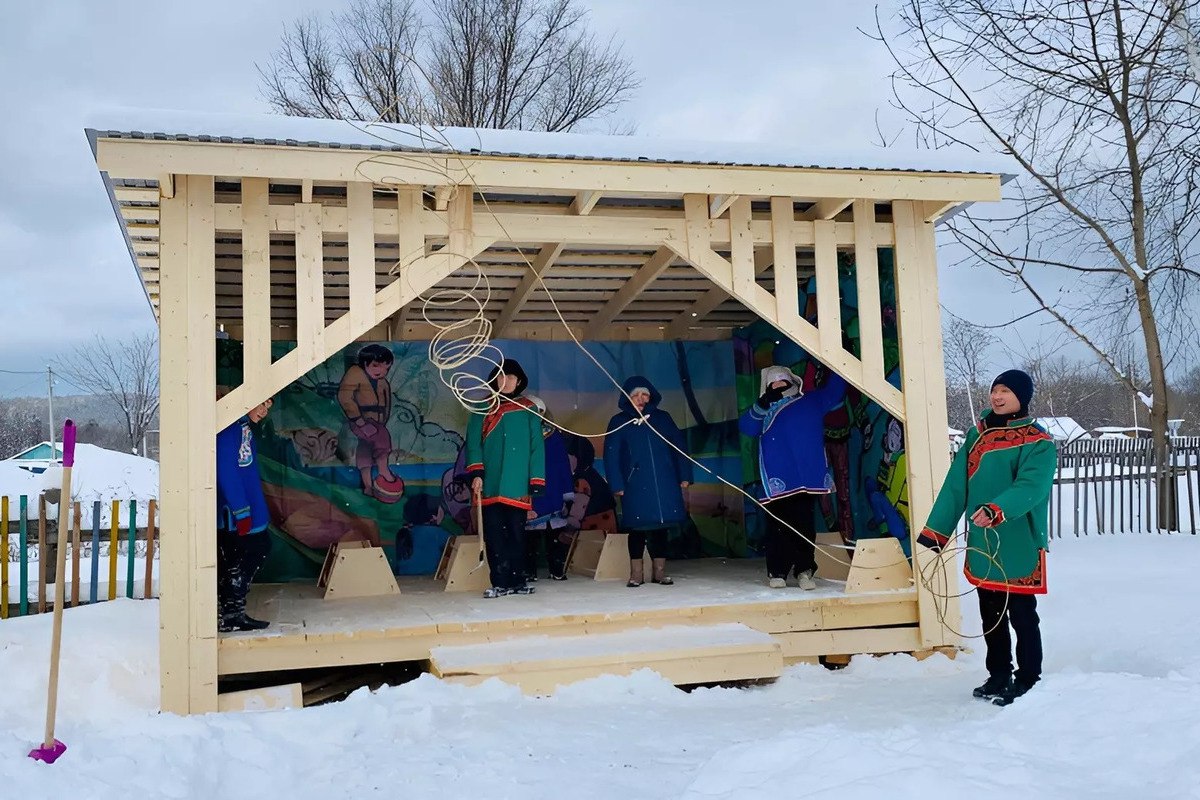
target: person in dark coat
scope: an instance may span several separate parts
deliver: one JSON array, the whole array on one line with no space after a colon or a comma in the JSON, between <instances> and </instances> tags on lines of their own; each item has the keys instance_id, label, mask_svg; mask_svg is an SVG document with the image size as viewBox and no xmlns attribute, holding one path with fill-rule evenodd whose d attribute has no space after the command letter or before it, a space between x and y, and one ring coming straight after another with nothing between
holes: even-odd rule
<instances>
[{"instance_id":1,"label":"person in dark coat","mask_svg":"<svg viewBox=\"0 0 1200 800\"><path fill-rule=\"evenodd\" d=\"M769 586L783 589L790 574L795 574L800 589L815 590L815 504L817 496L833 492L833 482L824 448L824 416L843 401L847 383L832 371L824 385L807 393L803 392L801 379L784 366L772 366L763 370L760 397L738 420L742 434L759 439L759 465L762 503L768 512L766 522L766 556Z\"/></svg>"},{"instance_id":2,"label":"person in dark coat","mask_svg":"<svg viewBox=\"0 0 1200 800\"><path fill-rule=\"evenodd\" d=\"M541 427L545 450L546 487L544 493L532 498L532 509L535 516L526 523L526 581L536 581L539 545L544 539L549 575L552 580L566 580L566 563L570 540L568 525L568 513L575 496L574 481L565 441L561 431L556 427L544 401L539 397L528 395L542 418Z\"/></svg>"},{"instance_id":3,"label":"person in dark coat","mask_svg":"<svg viewBox=\"0 0 1200 800\"><path fill-rule=\"evenodd\" d=\"M682 490L692 483L692 469L683 435L667 412L658 407L662 397L649 380L635 375L624 382L619 412L610 419L605 437L604 456L606 476L615 496L621 497L621 526L629 535L629 553L631 564L629 587L638 587L644 582L642 552L648 547L653 565L653 583L670 586L673 582L665 573L667 536L670 529L686 521L687 513Z\"/></svg>"}]
</instances>

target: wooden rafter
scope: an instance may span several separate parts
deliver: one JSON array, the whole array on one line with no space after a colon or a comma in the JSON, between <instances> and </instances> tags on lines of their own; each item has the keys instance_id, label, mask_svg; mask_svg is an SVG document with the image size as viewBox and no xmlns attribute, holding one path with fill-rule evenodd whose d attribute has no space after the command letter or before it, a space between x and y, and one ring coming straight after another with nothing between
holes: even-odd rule
<instances>
[{"instance_id":1,"label":"wooden rafter","mask_svg":"<svg viewBox=\"0 0 1200 800\"><path fill-rule=\"evenodd\" d=\"M529 270L512 294L493 327L493 335L498 338L503 337L508 327L516 317L525 303L538 286L540 277L549 269L564 247L563 243L547 243L541 247L529 266Z\"/></svg>"},{"instance_id":2,"label":"wooden rafter","mask_svg":"<svg viewBox=\"0 0 1200 800\"><path fill-rule=\"evenodd\" d=\"M643 290L657 279L662 274L675 258L675 254L670 248L663 246L658 249L642 266L634 276L622 286L614 296L601 308L592 322L585 330L585 339L599 339L607 328Z\"/></svg>"},{"instance_id":3,"label":"wooden rafter","mask_svg":"<svg viewBox=\"0 0 1200 800\"><path fill-rule=\"evenodd\" d=\"M806 221L825 220L831 220L852 204L853 198L829 198L819 200L804 212L800 218Z\"/></svg>"},{"instance_id":4,"label":"wooden rafter","mask_svg":"<svg viewBox=\"0 0 1200 800\"><path fill-rule=\"evenodd\" d=\"M570 207L571 212L580 216L585 216L591 213L602 195L599 191L582 191L577 193Z\"/></svg>"}]
</instances>

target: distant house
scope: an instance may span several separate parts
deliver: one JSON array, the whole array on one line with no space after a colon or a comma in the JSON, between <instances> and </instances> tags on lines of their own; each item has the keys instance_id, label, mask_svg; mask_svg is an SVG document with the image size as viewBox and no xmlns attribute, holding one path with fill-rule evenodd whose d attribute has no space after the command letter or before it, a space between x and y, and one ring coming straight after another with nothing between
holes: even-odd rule
<instances>
[{"instance_id":1,"label":"distant house","mask_svg":"<svg viewBox=\"0 0 1200 800\"><path fill-rule=\"evenodd\" d=\"M56 443L53 450L49 442L42 442L8 457L5 461L14 462L21 468L36 474L45 471L48 467L61 461L62 453L61 444Z\"/></svg>"},{"instance_id":2,"label":"distant house","mask_svg":"<svg viewBox=\"0 0 1200 800\"><path fill-rule=\"evenodd\" d=\"M1093 429L1093 433L1100 439L1128 438L1147 439L1151 437L1151 433L1150 429L1142 427L1104 426Z\"/></svg>"},{"instance_id":3,"label":"distant house","mask_svg":"<svg viewBox=\"0 0 1200 800\"><path fill-rule=\"evenodd\" d=\"M1047 431L1055 441L1070 443L1081 439L1091 439L1092 437L1086 430L1073 419L1069 417L1039 417L1038 421Z\"/></svg>"},{"instance_id":4,"label":"distant house","mask_svg":"<svg viewBox=\"0 0 1200 800\"><path fill-rule=\"evenodd\" d=\"M948 436L950 449L951 453L956 453L965 441L965 436L964 432L952 427L948 427Z\"/></svg>"}]
</instances>

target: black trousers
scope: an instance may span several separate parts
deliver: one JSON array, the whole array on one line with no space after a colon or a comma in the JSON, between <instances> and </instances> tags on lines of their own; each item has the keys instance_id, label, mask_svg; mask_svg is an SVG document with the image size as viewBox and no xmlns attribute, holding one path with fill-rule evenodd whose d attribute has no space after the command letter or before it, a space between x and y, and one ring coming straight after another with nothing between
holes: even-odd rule
<instances>
[{"instance_id":1,"label":"black trousers","mask_svg":"<svg viewBox=\"0 0 1200 800\"><path fill-rule=\"evenodd\" d=\"M628 532L628 552L631 561L640 561L644 551L648 549L651 559L665 559L667 555L667 545L669 528L660 528L634 531Z\"/></svg>"},{"instance_id":2,"label":"black trousers","mask_svg":"<svg viewBox=\"0 0 1200 800\"><path fill-rule=\"evenodd\" d=\"M271 535L266 530L240 537L236 532L218 531L218 611L221 616L234 616L245 611L246 598L255 575L264 562L271 549Z\"/></svg>"},{"instance_id":3,"label":"black trousers","mask_svg":"<svg viewBox=\"0 0 1200 800\"><path fill-rule=\"evenodd\" d=\"M791 574L798 575L802 572L816 569L814 540L815 536L815 515L816 496L808 493L797 493L766 503L766 508L781 521L766 515L766 557L768 576L772 578L786 578ZM784 525L784 521L808 538L803 538Z\"/></svg>"},{"instance_id":4,"label":"black trousers","mask_svg":"<svg viewBox=\"0 0 1200 800\"><path fill-rule=\"evenodd\" d=\"M530 577L536 577L538 568L540 544L544 541L548 568L551 575L560 576L564 574L569 547L560 537L560 533L567 533L566 529L554 530L547 522L544 527L535 529L526 529L525 576Z\"/></svg>"},{"instance_id":5,"label":"black trousers","mask_svg":"<svg viewBox=\"0 0 1200 800\"><path fill-rule=\"evenodd\" d=\"M482 511L485 549L490 571L491 582L494 587L512 589L523 587L525 583L525 526L528 510L499 503L484 506Z\"/></svg>"},{"instance_id":6,"label":"black trousers","mask_svg":"<svg viewBox=\"0 0 1200 800\"><path fill-rule=\"evenodd\" d=\"M986 647L986 666L991 677L1006 680L1011 676L1021 683L1032 685L1040 679L1043 654L1035 595L1009 593L981 588L977 590ZM1016 634L1016 656L1017 668L1014 676L1010 627Z\"/></svg>"}]
</instances>

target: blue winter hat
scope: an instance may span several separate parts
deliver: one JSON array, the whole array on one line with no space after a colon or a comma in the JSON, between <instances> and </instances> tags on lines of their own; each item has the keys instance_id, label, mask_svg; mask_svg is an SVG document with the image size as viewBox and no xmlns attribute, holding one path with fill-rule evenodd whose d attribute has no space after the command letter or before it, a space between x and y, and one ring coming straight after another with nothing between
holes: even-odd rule
<instances>
[{"instance_id":1,"label":"blue winter hat","mask_svg":"<svg viewBox=\"0 0 1200 800\"><path fill-rule=\"evenodd\" d=\"M1033 380L1026 372L1016 369L1010 369L997 376L991 385L993 389L998 385L1002 385L1009 389L1018 399L1022 409L1028 409L1034 390Z\"/></svg>"}]
</instances>

